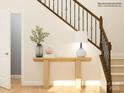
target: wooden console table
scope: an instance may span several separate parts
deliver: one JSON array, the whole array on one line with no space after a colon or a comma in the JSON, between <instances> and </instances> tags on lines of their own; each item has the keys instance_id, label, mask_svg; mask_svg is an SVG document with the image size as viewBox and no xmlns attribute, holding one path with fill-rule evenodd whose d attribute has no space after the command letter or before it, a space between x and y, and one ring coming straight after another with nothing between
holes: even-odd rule
<instances>
[{"instance_id":1,"label":"wooden console table","mask_svg":"<svg viewBox=\"0 0 124 93\"><path fill-rule=\"evenodd\" d=\"M53 58L33 58L33 61L36 62L43 62L44 64L44 75L43 73L44 77L43 80L44 78L44 88L49 88L50 75L49 71L50 73L49 69L50 71L50 62L75 62L75 75L76 83L75 81L76 87L77 88L81 88L81 62L90 62L91 60L91 58L89 57L79 57L81 58L73 57L57 57Z\"/></svg>"}]
</instances>

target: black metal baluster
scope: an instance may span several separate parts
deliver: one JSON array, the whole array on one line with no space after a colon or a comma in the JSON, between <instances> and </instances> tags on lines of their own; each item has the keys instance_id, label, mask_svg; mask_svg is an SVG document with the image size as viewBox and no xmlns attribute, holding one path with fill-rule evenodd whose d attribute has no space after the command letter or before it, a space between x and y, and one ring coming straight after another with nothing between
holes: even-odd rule
<instances>
[{"instance_id":1,"label":"black metal baluster","mask_svg":"<svg viewBox=\"0 0 124 93\"><path fill-rule=\"evenodd\" d=\"M46 0L44 0L45 5L46 4Z\"/></svg>"},{"instance_id":2,"label":"black metal baluster","mask_svg":"<svg viewBox=\"0 0 124 93\"><path fill-rule=\"evenodd\" d=\"M97 20L95 18L95 44L97 44Z\"/></svg>"},{"instance_id":3,"label":"black metal baluster","mask_svg":"<svg viewBox=\"0 0 124 93\"><path fill-rule=\"evenodd\" d=\"M87 36L88 34L88 11L87 13Z\"/></svg>"},{"instance_id":4,"label":"black metal baluster","mask_svg":"<svg viewBox=\"0 0 124 93\"><path fill-rule=\"evenodd\" d=\"M53 11L55 11L54 8L55 10L54 6L55 7L54 3L55 5L55 0L53 0Z\"/></svg>"},{"instance_id":5,"label":"black metal baluster","mask_svg":"<svg viewBox=\"0 0 124 93\"><path fill-rule=\"evenodd\" d=\"M76 11L75 6L76 8L76 3L74 1L74 28L76 25Z\"/></svg>"},{"instance_id":6,"label":"black metal baluster","mask_svg":"<svg viewBox=\"0 0 124 93\"><path fill-rule=\"evenodd\" d=\"M92 21L92 14L91 16L91 42L93 39L93 27L92 24L93 26Z\"/></svg>"},{"instance_id":7,"label":"black metal baluster","mask_svg":"<svg viewBox=\"0 0 124 93\"><path fill-rule=\"evenodd\" d=\"M80 6L78 4L78 30L80 30Z\"/></svg>"},{"instance_id":8,"label":"black metal baluster","mask_svg":"<svg viewBox=\"0 0 124 93\"><path fill-rule=\"evenodd\" d=\"M57 0L57 14L59 14L59 0Z\"/></svg>"},{"instance_id":9,"label":"black metal baluster","mask_svg":"<svg viewBox=\"0 0 124 93\"><path fill-rule=\"evenodd\" d=\"M82 31L84 31L84 9L82 7Z\"/></svg>"},{"instance_id":10,"label":"black metal baluster","mask_svg":"<svg viewBox=\"0 0 124 93\"><path fill-rule=\"evenodd\" d=\"M50 7L50 0L49 1L49 9Z\"/></svg>"},{"instance_id":11,"label":"black metal baluster","mask_svg":"<svg viewBox=\"0 0 124 93\"><path fill-rule=\"evenodd\" d=\"M72 21L71 20L71 4L72 4L71 0L70 1L70 25Z\"/></svg>"},{"instance_id":12,"label":"black metal baluster","mask_svg":"<svg viewBox=\"0 0 124 93\"><path fill-rule=\"evenodd\" d=\"M63 19L63 0L61 0L61 15Z\"/></svg>"},{"instance_id":13,"label":"black metal baluster","mask_svg":"<svg viewBox=\"0 0 124 93\"><path fill-rule=\"evenodd\" d=\"M65 2L66 7L65 8L65 18L67 22L67 0Z\"/></svg>"}]
</instances>

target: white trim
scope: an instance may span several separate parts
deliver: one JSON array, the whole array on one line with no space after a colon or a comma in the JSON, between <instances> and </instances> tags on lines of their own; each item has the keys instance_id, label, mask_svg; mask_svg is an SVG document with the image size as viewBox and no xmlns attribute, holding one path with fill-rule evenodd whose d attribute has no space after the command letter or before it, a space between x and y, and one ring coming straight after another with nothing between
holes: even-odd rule
<instances>
[{"instance_id":1,"label":"white trim","mask_svg":"<svg viewBox=\"0 0 124 93\"><path fill-rule=\"evenodd\" d=\"M22 85L25 86L42 86L43 85L43 81L22 81Z\"/></svg>"},{"instance_id":2,"label":"white trim","mask_svg":"<svg viewBox=\"0 0 124 93\"><path fill-rule=\"evenodd\" d=\"M43 81L22 81L22 85L27 86L43 86ZM98 80L86 80L88 81L83 82L85 81L82 81L82 85L85 86L100 86L100 81ZM70 85L66 85L69 86L75 86L75 80L73 80L71 82L74 84ZM66 82L67 83L66 79L65 81L61 81L64 82L60 85L60 82L58 86L62 86L64 85L62 84ZM52 85L52 81L50 81L51 83ZM56 84L56 86L57 86L57 85ZM70 81L69 81L69 82L70 82Z\"/></svg>"},{"instance_id":3,"label":"white trim","mask_svg":"<svg viewBox=\"0 0 124 93\"><path fill-rule=\"evenodd\" d=\"M21 13L21 83L24 79L24 13L23 12L19 12Z\"/></svg>"},{"instance_id":4,"label":"white trim","mask_svg":"<svg viewBox=\"0 0 124 93\"><path fill-rule=\"evenodd\" d=\"M21 83L23 83L24 79L24 14L25 13L21 12L21 16L22 20L21 19L22 24L21 27L22 25L21 30L22 30L21 33Z\"/></svg>"},{"instance_id":5,"label":"white trim","mask_svg":"<svg viewBox=\"0 0 124 93\"><path fill-rule=\"evenodd\" d=\"M10 10L10 13L19 14L23 14L21 13L25 11L21 9L13 9L11 10L10 8L9 12Z\"/></svg>"},{"instance_id":6,"label":"white trim","mask_svg":"<svg viewBox=\"0 0 124 93\"><path fill-rule=\"evenodd\" d=\"M100 86L101 84L99 80L86 80L85 83L84 81L82 85L89 86Z\"/></svg>"},{"instance_id":7,"label":"white trim","mask_svg":"<svg viewBox=\"0 0 124 93\"><path fill-rule=\"evenodd\" d=\"M11 78L17 79L21 79L21 75L11 75Z\"/></svg>"}]
</instances>

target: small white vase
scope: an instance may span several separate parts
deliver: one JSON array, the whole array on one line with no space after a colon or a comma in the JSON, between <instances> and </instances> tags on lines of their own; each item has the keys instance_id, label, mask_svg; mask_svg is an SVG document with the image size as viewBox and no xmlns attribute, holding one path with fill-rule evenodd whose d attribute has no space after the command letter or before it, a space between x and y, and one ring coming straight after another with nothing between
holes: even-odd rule
<instances>
[{"instance_id":1,"label":"small white vase","mask_svg":"<svg viewBox=\"0 0 124 93\"><path fill-rule=\"evenodd\" d=\"M82 57L86 56L87 53L86 52L83 48L79 48L76 53L77 57Z\"/></svg>"}]
</instances>

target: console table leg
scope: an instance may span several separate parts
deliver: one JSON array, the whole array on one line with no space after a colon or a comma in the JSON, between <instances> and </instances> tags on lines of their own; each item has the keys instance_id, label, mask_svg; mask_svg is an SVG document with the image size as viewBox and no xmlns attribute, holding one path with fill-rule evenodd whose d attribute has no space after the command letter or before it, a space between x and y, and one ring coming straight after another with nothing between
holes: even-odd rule
<instances>
[{"instance_id":1,"label":"console table leg","mask_svg":"<svg viewBox=\"0 0 124 93\"><path fill-rule=\"evenodd\" d=\"M49 60L44 60L44 88L49 88L49 75L50 65L48 61Z\"/></svg>"},{"instance_id":2,"label":"console table leg","mask_svg":"<svg viewBox=\"0 0 124 93\"><path fill-rule=\"evenodd\" d=\"M81 79L81 62L76 61L75 64L75 74L76 84L76 88L81 88L81 82L82 84Z\"/></svg>"}]
</instances>

